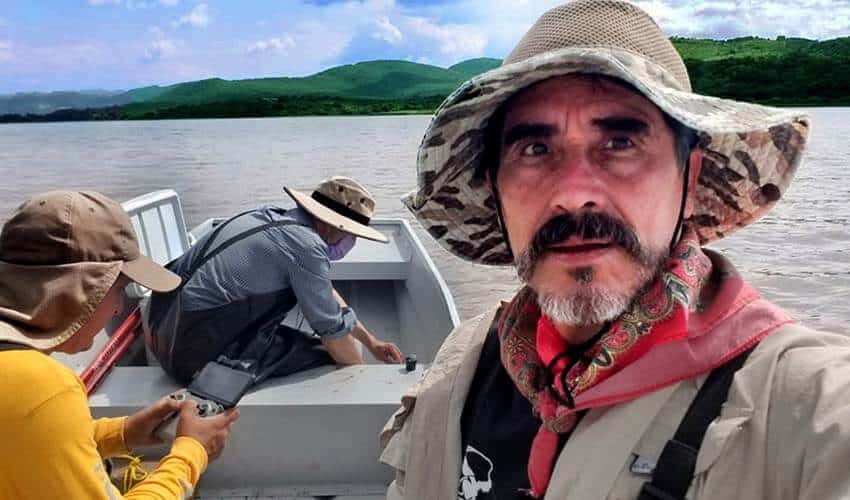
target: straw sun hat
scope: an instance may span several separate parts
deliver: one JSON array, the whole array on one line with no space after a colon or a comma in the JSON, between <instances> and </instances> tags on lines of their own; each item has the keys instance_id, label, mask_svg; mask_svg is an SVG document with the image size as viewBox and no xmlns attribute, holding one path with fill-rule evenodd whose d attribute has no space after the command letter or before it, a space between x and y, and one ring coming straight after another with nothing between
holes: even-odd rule
<instances>
[{"instance_id":1,"label":"straw sun hat","mask_svg":"<svg viewBox=\"0 0 850 500\"><path fill-rule=\"evenodd\" d=\"M697 232L703 244L716 240L763 217L785 193L799 165L809 130L808 117L797 112L693 94L687 70L678 52L649 15L632 4L616 0L580 0L549 10L533 25L500 67L467 81L443 102L428 127L417 154L418 187L402 200L429 232L447 250L468 261L496 265L513 263L498 222L495 201L485 181L475 174L484 158L485 134L490 117L508 98L525 88L549 78L569 74L602 74L629 83L667 114L698 132L704 156L696 193L695 213L687 221Z\"/></svg>"},{"instance_id":2,"label":"straw sun hat","mask_svg":"<svg viewBox=\"0 0 850 500\"><path fill-rule=\"evenodd\" d=\"M380 232L369 226L375 207L375 200L365 187L353 179L340 176L334 176L321 181L310 196L286 187L285 192L294 199L297 204L316 218L340 230L356 236L384 243L388 242L387 238Z\"/></svg>"},{"instance_id":3,"label":"straw sun hat","mask_svg":"<svg viewBox=\"0 0 850 500\"><path fill-rule=\"evenodd\" d=\"M58 346L73 335L86 323L120 274L154 291L170 291L180 284L180 278L142 255L130 219L118 203L99 193L93 192L53 191L34 196L19 207L4 225L0 234L0 341L10 341L45 350Z\"/></svg>"}]
</instances>

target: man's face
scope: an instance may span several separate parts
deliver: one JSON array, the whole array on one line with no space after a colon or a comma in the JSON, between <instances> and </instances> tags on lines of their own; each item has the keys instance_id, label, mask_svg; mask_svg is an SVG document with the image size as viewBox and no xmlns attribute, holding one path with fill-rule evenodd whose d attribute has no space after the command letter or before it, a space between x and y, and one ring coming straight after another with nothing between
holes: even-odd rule
<instances>
[{"instance_id":1,"label":"man's face","mask_svg":"<svg viewBox=\"0 0 850 500\"><path fill-rule=\"evenodd\" d=\"M125 288L131 281L122 273L92 313L87 322L83 324L75 334L54 349L56 351L72 354L86 351L92 348L96 336L113 318L121 315L124 310L123 292Z\"/></svg>"},{"instance_id":2,"label":"man's face","mask_svg":"<svg viewBox=\"0 0 850 500\"><path fill-rule=\"evenodd\" d=\"M628 306L635 294L654 277L665 256L677 223L682 195L682 172L677 165L673 133L657 107L641 95L611 81L577 76L552 78L522 91L507 105L501 137L501 151L497 182L506 225L520 276L539 294L544 311L555 321L582 326L592 325L618 317Z\"/></svg>"},{"instance_id":3,"label":"man's face","mask_svg":"<svg viewBox=\"0 0 850 500\"><path fill-rule=\"evenodd\" d=\"M316 219L315 222L315 228L321 238L329 245L334 245L340 242L348 233L342 231L320 220Z\"/></svg>"}]
</instances>

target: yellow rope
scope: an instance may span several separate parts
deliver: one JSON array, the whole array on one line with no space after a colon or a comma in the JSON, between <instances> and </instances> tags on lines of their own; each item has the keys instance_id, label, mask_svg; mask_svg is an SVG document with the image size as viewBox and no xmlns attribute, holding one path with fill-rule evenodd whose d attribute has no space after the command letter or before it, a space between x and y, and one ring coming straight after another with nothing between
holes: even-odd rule
<instances>
[{"instance_id":1,"label":"yellow rope","mask_svg":"<svg viewBox=\"0 0 850 500\"><path fill-rule=\"evenodd\" d=\"M145 479L148 474L142 466L142 460L143 456L122 455L119 457L129 461L128 465L124 472L123 479L123 493L127 493L134 486Z\"/></svg>"}]
</instances>

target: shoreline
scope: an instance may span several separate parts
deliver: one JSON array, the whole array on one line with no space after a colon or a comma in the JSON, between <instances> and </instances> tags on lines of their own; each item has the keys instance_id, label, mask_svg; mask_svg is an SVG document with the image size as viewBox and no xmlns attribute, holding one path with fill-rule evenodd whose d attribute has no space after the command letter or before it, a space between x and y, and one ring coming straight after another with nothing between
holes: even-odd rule
<instances>
[{"instance_id":1,"label":"shoreline","mask_svg":"<svg viewBox=\"0 0 850 500\"><path fill-rule=\"evenodd\" d=\"M432 110L405 110L367 113L339 113L335 114L327 113L274 114L254 115L249 114L241 115L222 115L190 116L144 116L120 118L49 118L45 115L0 115L0 126L7 124L69 123L90 122L130 122L153 121L235 119L291 118L340 117L370 117L393 116L432 116L437 109ZM780 108L811 108L824 109L828 108L841 109L850 108L850 102L840 103L798 103L764 104L762 105Z\"/></svg>"}]
</instances>

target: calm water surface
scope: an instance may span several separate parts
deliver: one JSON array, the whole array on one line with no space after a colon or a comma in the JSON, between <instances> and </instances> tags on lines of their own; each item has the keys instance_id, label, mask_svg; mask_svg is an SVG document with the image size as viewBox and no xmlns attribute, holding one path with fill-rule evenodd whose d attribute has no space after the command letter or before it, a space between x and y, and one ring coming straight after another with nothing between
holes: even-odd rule
<instances>
[{"instance_id":1,"label":"calm water surface","mask_svg":"<svg viewBox=\"0 0 850 500\"><path fill-rule=\"evenodd\" d=\"M411 218L398 200L415 185L415 151L430 118L422 116L400 117L353 117L28 124L0 125L0 221L30 194L55 188L97 189L121 201L156 189L171 188L179 191L190 227L211 216L224 216L259 204L284 201L283 185L309 191L318 180L329 175L348 175L363 181L378 199L377 215ZM850 151L850 108L812 109L813 134L807 158L786 198L763 221L711 246L727 254L760 292L812 326L850 333ZM519 286L511 270L473 266L456 259L438 246L414 223L420 236L450 286L463 319L483 311L499 299L509 296Z\"/></svg>"}]
</instances>

